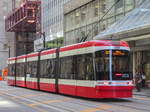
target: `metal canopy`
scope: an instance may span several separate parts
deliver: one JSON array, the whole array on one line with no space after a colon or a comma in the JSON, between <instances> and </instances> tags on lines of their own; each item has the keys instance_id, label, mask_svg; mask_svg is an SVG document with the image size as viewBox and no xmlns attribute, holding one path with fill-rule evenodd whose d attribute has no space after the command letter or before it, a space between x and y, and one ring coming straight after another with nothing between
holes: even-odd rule
<instances>
[{"instance_id":1,"label":"metal canopy","mask_svg":"<svg viewBox=\"0 0 150 112\"><path fill-rule=\"evenodd\" d=\"M127 15L112 25L107 29L99 34L95 37L93 38L96 39L121 39L127 37L132 37L138 35L150 33L150 2L149 0L145 0L140 6L136 8Z\"/></svg>"}]
</instances>

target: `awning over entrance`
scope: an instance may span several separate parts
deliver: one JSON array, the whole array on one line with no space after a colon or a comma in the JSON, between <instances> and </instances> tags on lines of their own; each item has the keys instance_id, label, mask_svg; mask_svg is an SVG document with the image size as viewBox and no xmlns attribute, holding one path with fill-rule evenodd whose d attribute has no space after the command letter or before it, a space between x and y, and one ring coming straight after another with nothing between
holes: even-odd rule
<instances>
[{"instance_id":1,"label":"awning over entrance","mask_svg":"<svg viewBox=\"0 0 150 112\"><path fill-rule=\"evenodd\" d=\"M136 40L135 38L138 37L139 40L140 38L139 35L141 36L142 35L147 35L147 36L142 37L141 39L144 38L149 38L150 36L150 35L149 35L146 34L150 34L150 2L149 0L145 0L139 7L137 7L133 10L127 15L120 20L115 23L112 25L107 29L99 34L95 37L93 38L96 39L117 39L121 40L126 38L126 40L133 38Z\"/></svg>"}]
</instances>

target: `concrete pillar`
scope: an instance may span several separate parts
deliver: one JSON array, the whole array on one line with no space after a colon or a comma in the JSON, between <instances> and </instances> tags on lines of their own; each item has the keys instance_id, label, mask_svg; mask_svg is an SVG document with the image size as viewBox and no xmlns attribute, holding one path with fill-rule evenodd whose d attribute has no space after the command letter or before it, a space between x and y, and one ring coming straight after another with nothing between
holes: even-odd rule
<instances>
[{"instance_id":1,"label":"concrete pillar","mask_svg":"<svg viewBox=\"0 0 150 112\"><path fill-rule=\"evenodd\" d=\"M133 52L133 71L132 69L133 73L133 78L135 76L136 70L136 62L135 64L136 60L136 56L135 58L136 54L137 53Z\"/></svg>"}]
</instances>

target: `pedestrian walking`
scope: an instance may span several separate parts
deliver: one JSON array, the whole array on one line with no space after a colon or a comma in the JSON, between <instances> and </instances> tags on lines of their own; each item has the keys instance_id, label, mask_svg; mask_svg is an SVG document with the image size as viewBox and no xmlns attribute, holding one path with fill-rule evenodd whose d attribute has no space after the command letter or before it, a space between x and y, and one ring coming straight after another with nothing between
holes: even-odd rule
<instances>
[{"instance_id":1,"label":"pedestrian walking","mask_svg":"<svg viewBox=\"0 0 150 112\"><path fill-rule=\"evenodd\" d=\"M146 87L145 86L146 77L144 73L142 71L142 87Z\"/></svg>"},{"instance_id":2,"label":"pedestrian walking","mask_svg":"<svg viewBox=\"0 0 150 112\"><path fill-rule=\"evenodd\" d=\"M139 71L137 74L136 72L135 79L135 83L137 91L138 92L142 91L141 90L142 78L142 76Z\"/></svg>"}]
</instances>

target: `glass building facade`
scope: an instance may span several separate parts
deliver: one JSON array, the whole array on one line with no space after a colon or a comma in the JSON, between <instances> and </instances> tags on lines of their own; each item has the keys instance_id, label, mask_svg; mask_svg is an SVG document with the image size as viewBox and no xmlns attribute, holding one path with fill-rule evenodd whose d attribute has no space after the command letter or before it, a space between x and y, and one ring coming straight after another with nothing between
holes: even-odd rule
<instances>
[{"instance_id":1,"label":"glass building facade","mask_svg":"<svg viewBox=\"0 0 150 112\"><path fill-rule=\"evenodd\" d=\"M59 47L61 43L62 46L64 34L63 31L63 5L69 1L71 0L41 0L41 32L44 33L45 33L46 47L50 48ZM35 51L39 49L42 49L43 47L43 35L40 36L41 38L34 41L34 49ZM38 36L37 38L39 38Z\"/></svg>"},{"instance_id":2,"label":"glass building facade","mask_svg":"<svg viewBox=\"0 0 150 112\"><path fill-rule=\"evenodd\" d=\"M47 41L57 39L55 38L63 37L63 4L69 1L70 0L41 0L41 8L42 12L41 10L42 18L42 32L45 32L46 38Z\"/></svg>"},{"instance_id":3,"label":"glass building facade","mask_svg":"<svg viewBox=\"0 0 150 112\"><path fill-rule=\"evenodd\" d=\"M109 26L123 17L136 7L140 5L144 0L121 0L118 2L117 2L118 0L87 0L87 4L85 1L85 4L77 7L75 6L74 6L75 8L64 13L64 23L65 41L65 45L67 45L80 42L85 39L88 40L90 40L99 33L103 31ZM69 1L68 3L65 4L65 8L69 7ZM76 0L72 0L71 2L75 1ZM78 0L79 2L83 0ZM109 10L111 11L108 11Z\"/></svg>"}]
</instances>

